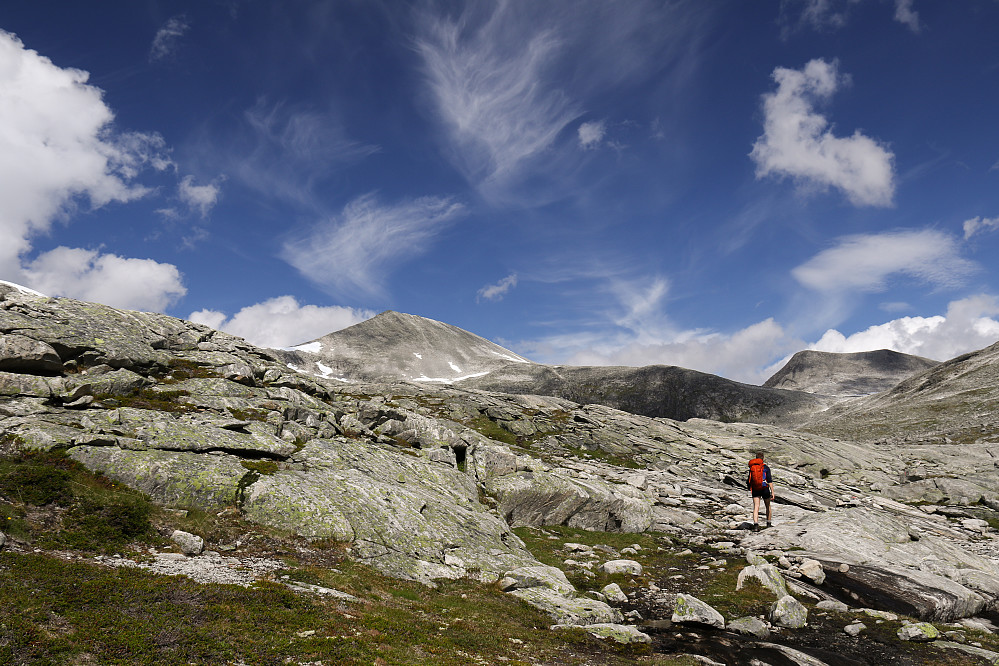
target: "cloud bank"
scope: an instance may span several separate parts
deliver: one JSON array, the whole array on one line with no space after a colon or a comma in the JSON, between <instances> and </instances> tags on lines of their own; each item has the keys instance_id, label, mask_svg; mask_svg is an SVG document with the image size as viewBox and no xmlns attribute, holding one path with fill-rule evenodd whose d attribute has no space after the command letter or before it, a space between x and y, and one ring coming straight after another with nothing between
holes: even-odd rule
<instances>
[{"instance_id":1,"label":"cloud bank","mask_svg":"<svg viewBox=\"0 0 999 666\"><path fill-rule=\"evenodd\" d=\"M300 305L294 297L285 295L243 308L231 317L219 311L203 310L191 313L187 319L243 338L255 345L272 348L286 348L303 343L358 323L375 315L372 311L335 306Z\"/></svg>"},{"instance_id":2,"label":"cloud bank","mask_svg":"<svg viewBox=\"0 0 999 666\"><path fill-rule=\"evenodd\" d=\"M61 247L30 260L35 238L48 232L55 219L66 217L85 201L94 209L114 202L128 202L146 195L147 189L131 181L146 167L162 170L173 165L165 151L163 139L155 134L114 132L112 111L103 103L101 90L88 84L88 72L56 66L47 58L25 47L15 35L0 30L0 149L0 277L55 295L72 295L120 307L159 310L185 293L176 267L146 259L129 259L113 255Z\"/></svg>"},{"instance_id":3,"label":"cloud bank","mask_svg":"<svg viewBox=\"0 0 999 666\"><path fill-rule=\"evenodd\" d=\"M764 134L755 142L750 156L756 164L756 174L759 179L769 176L789 177L801 184L820 188L833 187L841 190L854 205L891 206L894 190L893 154L877 142L856 131L850 137L838 137L833 134L827 119L814 110L815 103L829 99L847 80L838 73L838 64L817 59L810 61L801 71L779 67L774 70L773 78L778 85L777 91L764 95Z\"/></svg>"}]
</instances>

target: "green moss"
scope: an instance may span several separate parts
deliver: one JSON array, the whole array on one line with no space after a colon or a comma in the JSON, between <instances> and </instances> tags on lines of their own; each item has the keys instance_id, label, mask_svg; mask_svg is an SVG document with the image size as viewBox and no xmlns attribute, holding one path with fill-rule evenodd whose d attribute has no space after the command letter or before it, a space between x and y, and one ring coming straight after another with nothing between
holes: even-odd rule
<instances>
[{"instance_id":1,"label":"green moss","mask_svg":"<svg viewBox=\"0 0 999 666\"><path fill-rule=\"evenodd\" d=\"M244 460L240 462L244 468L257 472L258 475L271 475L275 473L279 470L279 466L277 462L271 460L249 461Z\"/></svg>"},{"instance_id":2,"label":"green moss","mask_svg":"<svg viewBox=\"0 0 999 666\"><path fill-rule=\"evenodd\" d=\"M181 390L166 391L147 388L128 395L110 394L99 394L95 396L95 400L108 407L129 407L139 409L177 413L195 411L195 406L177 401L179 398L189 395L189 391Z\"/></svg>"},{"instance_id":3,"label":"green moss","mask_svg":"<svg viewBox=\"0 0 999 666\"><path fill-rule=\"evenodd\" d=\"M512 433L504 429L496 422L485 416L479 416L470 420L466 425L488 438L497 441L513 446L518 444L517 437Z\"/></svg>"}]
</instances>

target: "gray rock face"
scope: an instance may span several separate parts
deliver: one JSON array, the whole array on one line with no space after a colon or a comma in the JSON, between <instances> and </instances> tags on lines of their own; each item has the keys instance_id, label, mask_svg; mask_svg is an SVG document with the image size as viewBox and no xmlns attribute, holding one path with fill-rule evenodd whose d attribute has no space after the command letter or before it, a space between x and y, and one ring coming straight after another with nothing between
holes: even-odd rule
<instances>
[{"instance_id":1,"label":"gray rock face","mask_svg":"<svg viewBox=\"0 0 999 666\"><path fill-rule=\"evenodd\" d=\"M938 365L937 361L883 349L875 351L851 353L835 353L807 350L796 353L782 368L764 383L764 387L779 388L837 397L849 397L873 394L890 389L906 378Z\"/></svg>"},{"instance_id":2,"label":"gray rock face","mask_svg":"<svg viewBox=\"0 0 999 666\"><path fill-rule=\"evenodd\" d=\"M0 337L0 371L9 372L35 374L47 374L60 373L62 369L62 363L54 348L45 342L14 333Z\"/></svg>"},{"instance_id":3,"label":"gray rock face","mask_svg":"<svg viewBox=\"0 0 999 666\"><path fill-rule=\"evenodd\" d=\"M772 565L765 563L747 566L739 573L736 590L742 589L746 580L751 578L757 580L768 590L778 598L781 598L790 594L785 580L778 569Z\"/></svg>"},{"instance_id":4,"label":"gray rock face","mask_svg":"<svg viewBox=\"0 0 999 666\"><path fill-rule=\"evenodd\" d=\"M651 637L632 626L617 624L604 623L587 625L583 629L595 637L612 641L623 644L648 644L652 642ZM573 625L554 625L553 629L569 628Z\"/></svg>"},{"instance_id":5,"label":"gray rock face","mask_svg":"<svg viewBox=\"0 0 999 666\"><path fill-rule=\"evenodd\" d=\"M675 603L671 621L675 623L690 623L706 625L718 628L725 628L725 621L723 616L716 610L708 604L693 596L684 594L678 594Z\"/></svg>"},{"instance_id":6,"label":"gray rock face","mask_svg":"<svg viewBox=\"0 0 999 666\"><path fill-rule=\"evenodd\" d=\"M764 640L770 636L770 632L765 622L755 617L746 617L738 618L729 622L726 628L730 631Z\"/></svg>"}]
</instances>

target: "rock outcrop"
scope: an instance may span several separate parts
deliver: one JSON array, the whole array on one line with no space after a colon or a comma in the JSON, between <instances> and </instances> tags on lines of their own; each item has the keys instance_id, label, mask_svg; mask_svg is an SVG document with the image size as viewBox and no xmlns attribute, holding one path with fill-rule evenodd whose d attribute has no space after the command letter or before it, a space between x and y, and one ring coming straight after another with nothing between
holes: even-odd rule
<instances>
[{"instance_id":1,"label":"rock outcrop","mask_svg":"<svg viewBox=\"0 0 999 666\"><path fill-rule=\"evenodd\" d=\"M937 361L890 350L884 349L875 351L848 353L836 353L807 350L796 353L782 368L764 383L764 387L786 389L842 398L868 395L891 389L904 379L938 365Z\"/></svg>"}]
</instances>

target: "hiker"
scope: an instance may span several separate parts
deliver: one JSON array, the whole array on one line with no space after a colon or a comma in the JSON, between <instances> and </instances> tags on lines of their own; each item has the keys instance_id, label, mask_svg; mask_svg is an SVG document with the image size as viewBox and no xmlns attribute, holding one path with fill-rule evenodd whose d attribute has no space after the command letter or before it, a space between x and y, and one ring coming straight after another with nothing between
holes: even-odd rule
<instances>
[{"instance_id":1,"label":"hiker","mask_svg":"<svg viewBox=\"0 0 999 666\"><path fill-rule=\"evenodd\" d=\"M753 500L753 527L754 531L759 529L759 514L761 497L765 503L767 527L772 527L772 518L771 501L774 497L774 491L770 469L764 462L764 452L758 452L757 457L749 461L749 474L747 480L747 487L751 492Z\"/></svg>"}]
</instances>

